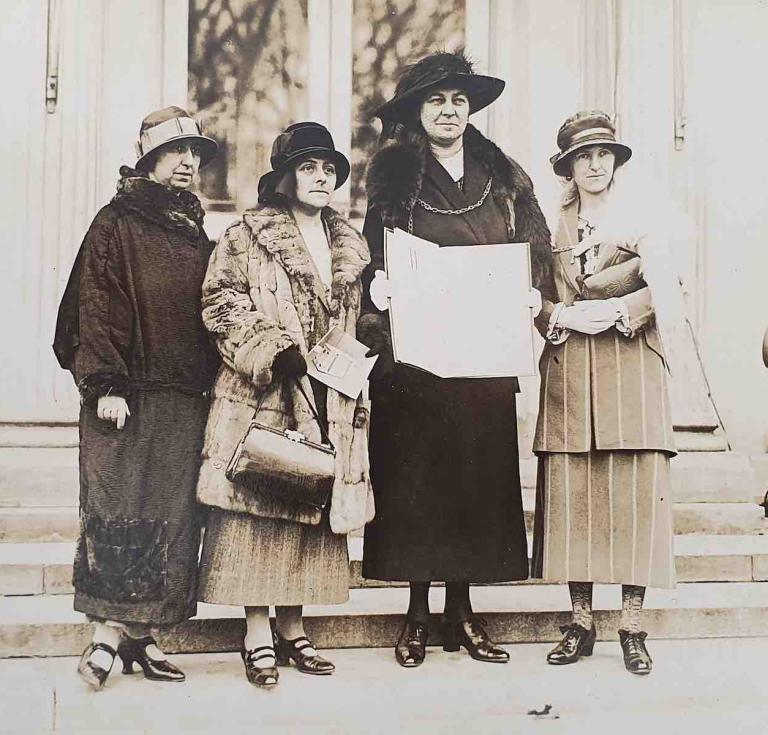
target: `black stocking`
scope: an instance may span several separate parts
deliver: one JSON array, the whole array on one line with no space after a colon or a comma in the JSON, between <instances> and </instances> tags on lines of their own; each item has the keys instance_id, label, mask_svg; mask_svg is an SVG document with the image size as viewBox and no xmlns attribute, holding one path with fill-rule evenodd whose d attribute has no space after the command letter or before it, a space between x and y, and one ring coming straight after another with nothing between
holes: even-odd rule
<instances>
[{"instance_id":1,"label":"black stocking","mask_svg":"<svg viewBox=\"0 0 768 735\"><path fill-rule=\"evenodd\" d=\"M445 610L445 617L451 621L455 622L468 620L473 614L470 598L469 589L469 583L465 582L446 582Z\"/></svg>"},{"instance_id":2,"label":"black stocking","mask_svg":"<svg viewBox=\"0 0 768 735\"><path fill-rule=\"evenodd\" d=\"M408 620L415 622L427 623L429 618L429 597L430 581L425 582L410 582L410 597L407 615Z\"/></svg>"}]
</instances>

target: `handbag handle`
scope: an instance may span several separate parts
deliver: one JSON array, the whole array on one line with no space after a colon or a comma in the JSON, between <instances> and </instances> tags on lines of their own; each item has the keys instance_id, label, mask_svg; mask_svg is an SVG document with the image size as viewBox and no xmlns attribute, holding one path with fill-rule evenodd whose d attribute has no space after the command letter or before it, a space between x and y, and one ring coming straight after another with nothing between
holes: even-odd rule
<instances>
[{"instance_id":1,"label":"handbag handle","mask_svg":"<svg viewBox=\"0 0 768 735\"><path fill-rule=\"evenodd\" d=\"M295 382L301 394L304 398L312 414L318 425L323 441L335 452L335 447L330 438L315 408L314 404L307 395L301 383L300 379L296 378ZM255 410L253 421L260 410L269 392L268 388L262 395Z\"/></svg>"}]
</instances>

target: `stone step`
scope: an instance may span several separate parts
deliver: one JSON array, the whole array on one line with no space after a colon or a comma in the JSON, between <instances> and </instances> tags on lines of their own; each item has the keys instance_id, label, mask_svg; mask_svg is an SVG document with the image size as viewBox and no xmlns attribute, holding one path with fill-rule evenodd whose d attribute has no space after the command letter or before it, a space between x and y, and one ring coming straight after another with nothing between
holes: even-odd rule
<instances>
[{"instance_id":1,"label":"stone step","mask_svg":"<svg viewBox=\"0 0 768 735\"><path fill-rule=\"evenodd\" d=\"M0 507L48 507L78 505L78 447L0 447ZM764 456L751 456L738 452L681 452L672 462L673 493L676 502L711 502L724 503L753 502L755 497L765 492L763 480L768 477L768 462ZM537 460L534 456L521 460L520 468L523 487L531 488L535 486Z\"/></svg>"},{"instance_id":2,"label":"stone step","mask_svg":"<svg viewBox=\"0 0 768 735\"><path fill-rule=\"evenodd\" d=\"M79 532L78 508L74 506L64 507L44 507L0 508L0 543L51 542L75 541Z\"/></svg>"},{"instance_id":3,"label":"stone step","mask_svg":"<svg viewBox=\"0 0 768 735\"><path fill-rule=\"evenodd\" d=\"M675 540L676 565L679 582L735 582L768 581L768 536L756 535L690 535L678 535ZM67 595L73 592L71 583L74 543L5 544L0 544L0 595L9 596L50 595ZM350 588L404 587L406 583L377 581L362 578L362 539L352 537L349 541L350 561ZM543 584L543 582L528 582L527 584Z\"/></svg>"},{"instance_id":4,"label":"stone step","mask_svg":"<svg viewBox=\"0 0 768 735\"><path fill-rule=\"evenodd\" d=\"M762 509L754 501L749 503L674 503L675 534L754 534L768 529L768 522ZM53 507L24 507L0 508L0 543L60 542L76 540L79 530L78 511L76 506ZM523 501L527 531L532 534L535 503L535 488L524 488Z\"/></svg>"},{"instance_id":5,"label":"stone step","mask_svg":"<svg viewBox=\"0 0 768 735\"><path fill-rule=\"evenodd\" d=\"M683 638L740 637L764 635L768 608L768 583L704 583L682 584L675 590L649 590L646 597L644 625L653 638ZM90 638L90 627L82 614L73 610L71 596L0 597L0 657L78 655ZM343 605L308 607L305 612L307 632L321 648L347 648L391 646L396 639L408 601L408 590L402 588L352 589L349 602ZM555 641L560 637L558 626L567 622L570 616L568 590L564 585L518 585L513 588L500 585L474 588L473 607L487 619L490 633L498 641L504 643ZM240 650L244 626L243 608L200 604L197 617L160 636L160 644L168 652L211 652ZM594 599L597 624L601 640L615 638L619 622L620 593L617 585L596 585ZM436 587L430 592L432 610L442 610L444 590ZM432 620L430 640L433 645L440 641L438 619L436 614Z\"/></svg>"}]
</instances>

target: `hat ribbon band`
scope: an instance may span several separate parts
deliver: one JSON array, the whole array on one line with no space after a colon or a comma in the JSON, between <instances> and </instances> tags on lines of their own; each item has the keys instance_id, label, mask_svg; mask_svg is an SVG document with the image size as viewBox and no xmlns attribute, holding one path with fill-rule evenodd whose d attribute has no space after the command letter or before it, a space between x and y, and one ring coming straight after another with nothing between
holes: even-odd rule
<instances>
[{"instance_id":1,"label":"hat ribbon band","mask_svg":"<svg viewBox=\"0 0 768 735\"><path fill-rule=\"evenodd\" d=\"M152 150L162 144L182 135L201 135L201 131L198 124L194 119L187 117L169 119L142 132L140 138L139 144L142 154Z\"/></svg>"},{"instance_id":2,"label":"hat ribbon band","mask_svg":"<svg viewBox=\"0 0 768 735\"><path fill-rule=\"evenodd\" d=\"M598 127L596 128L591 128L580 132L573 135L571 139L571 145L588 137L595 137L608 138L615 141L615 133L609 128Z\"/></svg>"}]
</instances>

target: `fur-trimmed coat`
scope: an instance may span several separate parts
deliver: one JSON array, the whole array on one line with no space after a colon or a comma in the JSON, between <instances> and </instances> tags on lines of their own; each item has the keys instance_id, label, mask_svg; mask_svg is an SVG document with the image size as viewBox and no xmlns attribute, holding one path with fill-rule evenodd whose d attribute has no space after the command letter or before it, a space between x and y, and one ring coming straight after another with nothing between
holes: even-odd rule
<instances>
[{"instance_id":1,"label":"fur-trimmed coat","mask_svg":"<svg viewBox=\"0 0 768 735\"><path fill-rule=\"evenodd\" d=\"M80 414L80 534L74 565L75 609L102 618L170 625L194 615L200 533L195 493L210 390L220 360L200 317L201 286L212 247L203 229L203 211L195 194L171 189L123 167L116 197L98 212L83 241L60 307L54 348L62 365L73 372L83 398ZM125 398L131 413L122 430L96 416L98 397L108 394Z\"/></svg>"},{"instance_id":2,"label":"fur-trimmed coat","mask_svg":"<svg viewBox=\"0 0 768 735\"><path fill-rule=\"evenodd\" d=\"M328 309L330 324L354 335L361 302L361 275L370 258L364 238L340 215L328 207L321 213L329 235L332 266L332 286L328 290L321 281L289 208L263 204L245 212L241 220L224 231L210 261L203 288L203 321L215 340L223 361L214 389L198 489L198 499L206 505L262 516L315 524L321 521L321 513L310 506L301 507L258 494L225 479L225 468L260 404L257 420L268 425L297 429L312 440L320 441L319 428L296 385L285 395L282 385L273 380L272 365L277 354L294 344L305 354L315 343L317 308ZM326 407L330 438L336 449L336 475L330 513L332 530L343 534L363 525L372 515L367 449L368 409L329 387ZM312 393L307 376L301 380L307 396Z\"/></svg>"},{"instance_id":3,"label":"fur-trimmed coat","mask_svg":"<svg viewBox=\"0 0 768 735\"><path fill-rule=\"evenodd\" d=\"M528 577L526 537L520 490L515 403L518 379L444 379L399 363L389 371L380 368L371 383L372 416L370 450L377 517L366 527L363 572L366 577L391 580L501 581ZM368 177L369 208L364 230L373 258L363 278L367 288L377 269L384 269L383 227L408 228L412 216L412 234L447 247L526 241L531 243L534 286L551 294L553 287L549 273L549 232L528 178L522 168L470 125L464 135L464 187L460 189L432 154L425 140L405 133L376 153L370 163ZM389 338L387 315L377 311L366 291L358 333L362 342ZM490 194L481 205L461 215L437 214L416 203L416 197L437 208L459 210L478 202L491 179Z\"/></svg>"}]
</instances>

